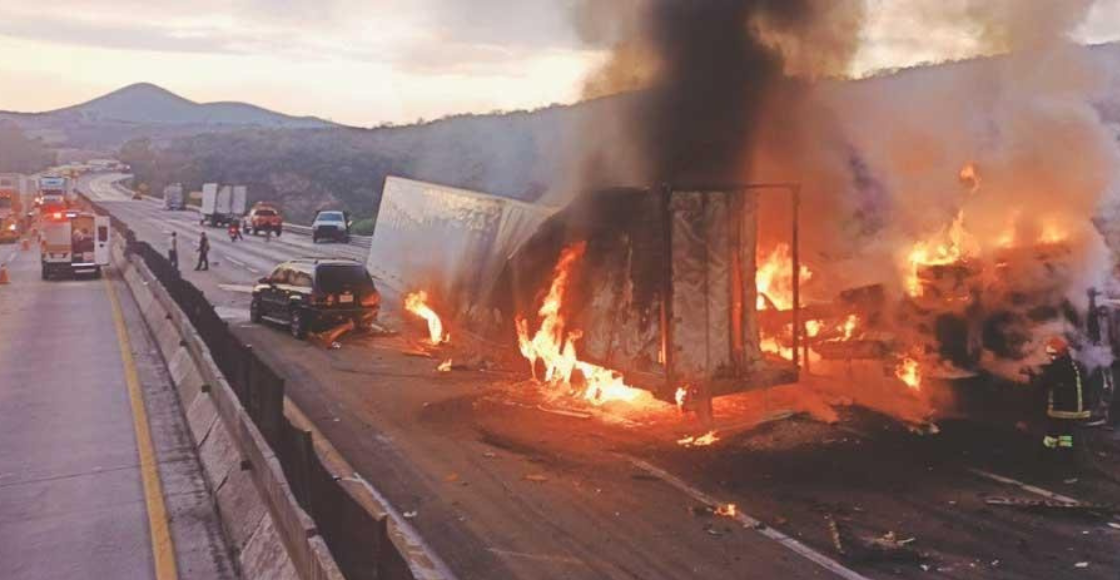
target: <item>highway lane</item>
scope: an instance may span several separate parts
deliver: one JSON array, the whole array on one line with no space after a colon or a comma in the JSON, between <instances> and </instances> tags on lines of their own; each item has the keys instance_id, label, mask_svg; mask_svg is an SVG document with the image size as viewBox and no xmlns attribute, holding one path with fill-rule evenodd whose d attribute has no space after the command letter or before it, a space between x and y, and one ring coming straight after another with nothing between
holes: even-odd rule
<instances>
[{"instance_id":1,"label":"highway lane","mask_svg":"<svg viewBox=\"0 0 1120 580\"><path fill-rule=\"evenodd\" d=\"M397 339L362 337L345 340L341 350L324 350L292 339L276 328L250 324L238 317L232 328L287 378L289 393L357 469L403 512L415 512L413 524L463 578L648 578L837 577L763 532L773 529L804 542L813 552L838 558L824 516L831 515L862 542L892 532L916 539L925 560L898 563L888 558L849 564L869 578L922 577L931 569L943 577L1062 578L1078 560L1093 563L1077 576L1105 579L1120 566L1120 555L1114 549L1120 533L1102 524L988 507L983 499L992 496L1031 497L1020 489L975 477L966 469L972 465L994 465L1027 481L1095 501L1116 500L1117 485L1086 473L1075 478L1049 477L1026 456L1024 442L950 426L941 438L921 438L879 417L853 411L837 427L794 418L702 449L686 449L674 444L680 420L639 427L541 411L552 403L514 374L467 371L436 374L433 360L406 356L409 332ZM219 305L247 304L247 295L222 289L248 276L223 266L207 274L185 273ZM168 217L144 202L122 201L112 207L146 240L161 237ZM224 243L236 259L284 259L293 248L255 241L247 245ZM733 503L762 522L760 526L704 514L701 496ZM679 487L641 465L663 469L685 485ZM342 246L316 246L328 252Z\"/></svg>"},{"instance_id":2,"label":"highway lane","mask_svg":"<svg viewBox=\"0 0 1120 580\"><path fill-rule=\"evenodd\" d=\"M178 406L145 409L144 397L165 397L171 385L126 289L119 281L91 280L40 281L38 252L0 245L0 262L7 262L12 283L0 287L0 579L159 578L234 578L235 572Z\"/></svg>"}]
</instances>

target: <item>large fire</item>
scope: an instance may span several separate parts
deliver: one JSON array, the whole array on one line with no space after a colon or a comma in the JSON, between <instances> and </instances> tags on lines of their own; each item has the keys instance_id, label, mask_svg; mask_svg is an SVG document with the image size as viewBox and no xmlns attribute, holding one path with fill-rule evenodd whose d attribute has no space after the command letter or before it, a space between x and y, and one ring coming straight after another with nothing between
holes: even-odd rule
<instances>
[{"instance_id":1,"label":"large fire","mask_svg":"<svg viewBox=\"0 0 1120 580\"><path fill-rule=\"evenodd\" d=\"M899 364L896 369L896 376L908 386L911 390L920 390L922 382L922 377L920 365L917 361L909 357L905 357Z\"/></svg>"},{"instance_id":2,"label":"large fire","mask_svg":"<svg viewBox=\"0 0 1120 580\"><path fill-rule=\"evenodd\" d=\"M428 296L426 292L422 290L408 294L405 299L405 308L410 312L422 318L427 322L429 333L429 340L431 344L436 345L450 341L450 336L444 334L443 324L439 316L427 304Z\"/></svg>"},{"instance_id":3,"label":"large fire","mask_svg":"<svg viewBox=\"0 0 1120 580\"><path fill-rule=\"evenodd\" d=\"M778 244L768 253L759 255L755 281L758 296L756 308L761 311L771 307L781 310L790 310L793 305L793 289L791 277L793 266L791 247L787 244ZM812 278L812 272L806 265L800 265L800 279L803 284Z\"/></svg>"},{"instance_id":4,"label":"large fire","mask_svg":"<svg viewBox=\"0 0 1120 580\"><path fill-rule=\"evenodd\" d=\"M907 256L908 270L906 280L906 290L911 296L918 297L922 296L924 291L920 276L921 269L929 266L954 264L970 256L976 242L964 227L965 213L962 209L947 230L943 231L931 238L919 241L913 245Z\"/></svg>"},{"instance_id":5,"label":"large fire","mask_svg":"<svg viewBox=\"0 0 1120 580\"><path fill-rule=\"evenodd\" d=\"M619 372L578 359L576 343L583 336L580 330L567 331L562 309L566 292L570 283L573 269L582 257L586 249L586 243L581 243L564 248L554 270L554 276L548 292L539 309L540 324L536 332L530 335L528 320L519 316L516 320L520 352L530 361L535 379L538 361L542 362L544 369L543 381L550 384L565 386L593 404L599 405L612 401L623 401L632 402L652 396L645 391L628 386ZM578 385L572 381L577 378L577 370L582 377L586 386Z\"/></svg>"}]
</instances>

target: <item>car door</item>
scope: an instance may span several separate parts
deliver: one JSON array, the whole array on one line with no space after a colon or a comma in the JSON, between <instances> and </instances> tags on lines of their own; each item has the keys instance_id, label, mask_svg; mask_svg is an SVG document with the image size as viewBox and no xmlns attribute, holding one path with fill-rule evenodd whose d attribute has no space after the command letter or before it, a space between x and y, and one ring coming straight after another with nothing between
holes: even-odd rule
<instances>
[{"instance_id":1,"label":"car door","mask_svg":"<svg viewBox=\"0 0 1120 580\"><path fill-rule=\"evenodd\" d=\"M287 282L289 272L289 268L285 263L275 268L268 278L268 287L261 292L261 300L262 314L269 316L280 317L286 316L286 305L283 296L284 292L283 287Z\"/></svg>"}]
</instances>

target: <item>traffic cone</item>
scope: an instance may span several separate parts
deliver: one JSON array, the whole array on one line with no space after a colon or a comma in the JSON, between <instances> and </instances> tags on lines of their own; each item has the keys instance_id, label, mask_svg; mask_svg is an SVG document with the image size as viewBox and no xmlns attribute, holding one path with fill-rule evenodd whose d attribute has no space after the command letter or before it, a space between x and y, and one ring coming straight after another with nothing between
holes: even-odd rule
<instances>
[{"instance_id":1,"label":"traffic cone","mask_svg":"<svg viewBox=\"0 0 1120 580\"><path fill-rule=\"evenodd\" d=\"M9 276L7 268L5 264L0 264L0 285L5 285L9 283Z\"/></svg>"}]
</instances>

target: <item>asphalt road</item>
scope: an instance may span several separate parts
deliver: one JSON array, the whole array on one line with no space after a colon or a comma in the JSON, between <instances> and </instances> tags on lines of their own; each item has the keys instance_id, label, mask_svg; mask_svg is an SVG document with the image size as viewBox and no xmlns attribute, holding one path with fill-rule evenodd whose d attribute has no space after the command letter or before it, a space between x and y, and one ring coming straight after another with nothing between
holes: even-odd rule
<instances>
[{"instance_id":1,"label":"asphalt road","mask_svg":"<svg viewBox=\"0 0 1120 580\"><path fill-rule=\"evenodd\" d=\"M180 578L232 578L236 576L179 408L172 404L142 412L151 437L138 447L132 403L127 386L133 376L142 409L145 398L165 397L171 386L126 288L120 282L90 279L45 282L40 279L37 251L0 245L0 262L7 262L11 283L0 287L0 579L154 578L174 565ZM173 540L172 548L154 557L152 536L162 532ZM141 469L153 466L165 484L153 479L154 486L146 494ZM127 331L127 345L118 340L117 320ZM165 518L156 517L155 502L165 511Z\"/></svg>"},{"instance_id":2,"label":"asphalt road","mask_svg":"<svg viewBox=\"0 0 1120 580\"><path fill-rule=\"evenodd\" d=\"M1094 435L1090 467L1070 474L1034 457L1034 437L947 422L940 437L921 437L878 415L857 409L842 410L838 424L824 424L798 416L727 434L712 447L684 448L675 439L696 426L669 407L636 421L616 414L564 407L524 380L526 368L436 373L438 360L411 356L420 329L388 312L387 319L403 331L400 337L353 336L335 351L296 341L276 327L248 324L245 286L275 263L303 252L364 258L364 249L338 245L313 245L305 238L231 243L215 234L215 253L222 263L208 273L184 272L227 316L236 332L287 378L288 393L362 475L386 495L460 578L925 578L1115 578L1120 566L1120 522L1101 517L990 506L988 498L1038 499L1042 487L1083 501L1120 502L1120 448L1111 432ZM118 198L106 205L146 240L164 246L168 230L193 240L200 228L189 213L165 212L153 203ZM733 502L746 517L714 516L704 507ZM893 533L904 549L877 552L872 541ZM1035 485L1030 488L980 475L976 468ZM839 553L828 520L838 523L845 553ZM757 403L780 412L780 403L761 398Z\"/></svg>"}]
</instances>

